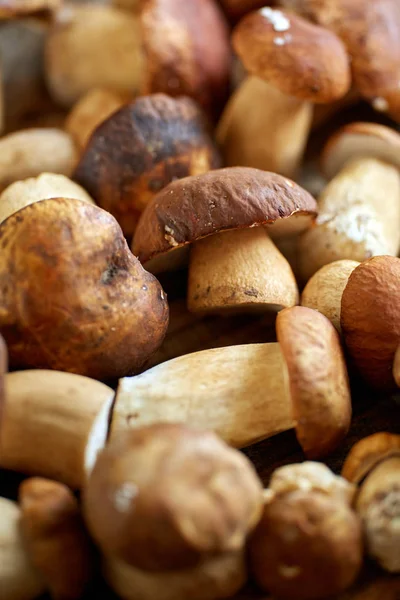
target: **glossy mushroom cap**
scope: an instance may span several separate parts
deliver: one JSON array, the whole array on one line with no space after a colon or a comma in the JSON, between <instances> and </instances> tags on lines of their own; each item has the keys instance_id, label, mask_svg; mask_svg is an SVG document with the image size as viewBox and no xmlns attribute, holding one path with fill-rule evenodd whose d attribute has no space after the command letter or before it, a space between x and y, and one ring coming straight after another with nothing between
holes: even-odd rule
<instances>
[{"instance_id":1,"label":"glossy mushroom cap","mask_svg":"<svg viewBox=\"0 0 400 600\"><path fill-rule=\"evenodd\" d=\"M169 253L173 253L204 237L224 231L273 224L270 230L271 237L291 234L302 231L308 227L317 214L317 205L315 199L302 188L289 179L276 174L246 167L233 167L208 172L200 176L187 178L173 182L157 195L144 212L137 228L133 242L133 251L142 263L152 262L147 266L154 269L155 263Z\"/></svg>"},{"instance_id":2,"label":"glossy mushroom cap","mask_svg":"<svg viewBox=\"0 0 400 600\"><path fill-rule=\"evenodd\" d=\"M358 484L382 461L393 456L400 456L400 436L384 432L380 432L362 439L352 447L343 465L341 475L349 481Z\"/></svg>"},{"instance_id":3,"label":"glossy mushroom cap","mask_svg":"<svg viewBox=\"0 0 400 600\"><path fill-rule=\"evenodd\" d=\"M158 348L164 337L168 322L168 305L158 280L144 270L129 250L120 228L114 218L100 208L79 200L59 198L45 200L32 204L13 214L0 225L2 248L0 267L1 313L0 330L8 345L11 364L15 367L48 368L76 373L99 379L117 377L137 371Z\"/></svg>"},{"instance_id":4,"label":"glossy mushroom cap","mask_svg":"<svg viewBox=\"0 0 400 600\"><path fill-rule=\"evenodd\" d=\"M294 14L271 8L265 7L244 17L236 27L233 34L233 46L248 71L270 83L282 92L300 99L318 103L332 102L344 96L349 90L351 82L350 70L347 52L341 40L333 33L326 29L313 24Z\"/></svg>"},{"instance_id":5,"label":"glossy mushroom cap","mask_svg":"<svg viewBox=\"0 0 400 600\"><path fill-rule=\"evenodd\" d=\"M400 259L392 256L377 256L366 261L356 268L352 273L342 295L341 314L341 326L345 343L351 359L363 378L372 386L379 389L394 389L393 364L396 351L400 341Z\"/></svg>"},{"instance_id":6,"label":"glossy mushroom cap","mask_svg":"<svg viewBox=\"0 0 400 600\"><path fill-rule=\"evenodd\" d=\"M219 166L219 157L208 130L203 114L194 102L187 98L174 99L162 94L156 94L151 96L142 97L120 109L98 127L92 136L82 156L75 173L74 178L93 195L99 205L116 217L126 235L133 235L140 214L157 193L173 180L191 175L197 175Z\"/></svg>"},{"instance_id":7,"label":"glossy mushroom cap","mask_svg":"<svg viewBox=\"0 0 400 600\"><path fill-rule=\"evenodd\" d=\"M292 307L278 313L276 324L277 338L280 345L286 362L293 406L293 413L296 423L296 435L306 455L311 458L316 458L330 452L337 447L349 430L352 412L350 391L346 365L338 334L331 322L324 315L305 307Z\"/></svg>"},{"instance_id":8,"label":"glossy mushroom cap","mask_svg":"<svg viewBox=\"0 0 400 600\"><path fill-rule=\"evenodd\" d=\"M94 538L105 554L113 555L131 565L147 570L162 571L193 566L209 556L239 551L243 548L246 537L259 518L262 506L262 486L250 461L238 451L230 448L213 433L189 428L178 424L157 423L121 435L101 453L89 479L84 495L84 512L87 524Z\"/></svg>"}]
</instances>

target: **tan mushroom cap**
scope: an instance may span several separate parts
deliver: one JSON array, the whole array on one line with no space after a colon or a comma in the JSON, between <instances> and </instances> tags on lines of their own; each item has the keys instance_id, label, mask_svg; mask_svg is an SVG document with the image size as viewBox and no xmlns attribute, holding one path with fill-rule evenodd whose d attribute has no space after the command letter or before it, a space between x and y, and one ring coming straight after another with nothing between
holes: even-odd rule
<instances>
[{"instance_id":1,"label":"tan mushroom cap","mask_svg":"<svg viewBox=\"0 0 400 600\"><path fill-rule=\"evenodd\" d=\"M400 134L393 129L379 124L364 122L356 122L344 126L329 139L323 151L321 159L321 166L326 178L331 179L345 166L348 161L359 158L376 158L400 168Z\"/></svg>"},{"instance_id":2,"label":"tan mushroom cap","mask_svg":"<svg viewBox=\"0 0 400 600\"><path fill-rule=\"evenodd\" d=\"M346 346L351 359L365 380L371 385L379 389L394 389L393 371L393 364L395 353L400 342L400 259L392 256L377 256L366 261L356 268L351 275L342 296L341 315L341 326Z\"/></svg>"},{"instance_id":3,"label":"tan mushroom cap","mask_svg":"<svg viewBox=\"0 0 400 600\"><path fill-rule=\"evenodd\" d=\"M396 353L393 368L393 373L396 383L400 388L400 344L399 346Z\"/></svg>"},{"instance_id":4,"label":"tan mushroom cap","mask_svg":"<svg viewBox=\"0 0 400 600\"><path fill-rule=\"evenodd\" d=\"M358 484L381 462L392 456L400 456L400 435L397 435L385 432L379 432L364 438L355 444L351 449L343 465L341 475L349 481Z\"/></svg>"},{"instance_id":5,"label":"tan mushroom cap","mask_svg":"<svg viewBox=\"0 0 400 600\"><path fill-rule=\"evenodd\" d=\"M133 242L133 253L144 263L210 235L224 231L273 224L271 234L276 226L276 234L281 224L288 227L291 233L297 228L299 233L308 227L317 214L317 205L315 199L302 188L289 179L277 174L246 167L233 167L213 171L194 177L185 178L170 184L155 197L145 210L137 228ZM287 234L281 228L280 235Z\"/></svg>"},{"instance_id":6,"label":"tan mushroom cap","mask_svg":"<svg viewBox=\"0 0 400 600\"><path fill-rule=\"evenodd\" d=\"M326 29L313 24L292 13L265 7L244 17L236 27L233 33L233 46L249 72L265 80L283 92L301 99L318 103L332 102L344 96L350 90L351 80L348 56L342 41L333 33Z\"/></svg>"},{"instance_id":7,"label":"tan mushroom cap","mask_svg":"<svg viewBox=\"0 0 400 600\"><path fill-rule=\"evenodd\" d=\"M329 320L323 315L309 308L296 306L282 311L278 314L276 324L277 336L287 365L293 408L294 419L297 423L296 430L297 437L306 455L311 458L316 458L333 450L347 434L350 424L352 411L349 384L345 360L337 332Z\"/></svg>"}]
</instances>

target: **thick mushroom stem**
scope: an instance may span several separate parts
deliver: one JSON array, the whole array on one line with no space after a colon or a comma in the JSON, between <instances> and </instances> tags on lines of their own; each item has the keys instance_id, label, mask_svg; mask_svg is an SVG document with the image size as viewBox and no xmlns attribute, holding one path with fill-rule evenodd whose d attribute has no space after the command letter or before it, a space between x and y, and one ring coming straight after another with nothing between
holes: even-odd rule
<instances>
[{"instance_id":1,"label":"thick mushroom stem","mask_svg":"<svg viewBox=\"0 0 400 600\"><path fill-rule=\"evenodd\" d=\"M338 260L347 259L360 262L377 255L388 255L397 256L400 244L400 174L396 167L373 158L361 158L349 162L327 186L319 201L320 210L315 227L306 232L302 237L299 245L301 270L304 281L308 280L316 271L325 265Z\"/></svg>"},{"instance_id":2,"label":"thick mushroom stem","mask_svg":"<svg viewBox=\"0 0 400 600\"><path fill-rule=\"evenodd\" d=\"M249 76L235 92L224 111L217 130L217 140L222 149L226 166L242 165L279 173L291 177L295 177L300 164L311 127L313 110L311 103L283 93L258 77Z\"/></svg>"},{"instance_id":3,"label":"thick mushroom stem","mask_svg":"<svg viewBox=\"0 0 400 600\"><path fill-rule=\"evenodd\" d=\"M395 380L398 387L400 387L400 344L395 355L395 356L393 368L393 375Z\"/></svg>"},{"instance_id":4,"label":"thick mushroom stem","mask_svg":"<svg viewBox=\"0 0 400 600\"><path fill-rule=\"evenodd\" d=\"M107 438L109 415L115 391L100 382L78 375L54 371L40 370L12 372L5 376L6 401L2 413L0 424L0 467L31 475L43 476L64 483L73 489L80 488L95 462L97 454L104 446Z\"/></svg>"},{"instance_id":5,"label":"thick mushroom stem","mask_svg":"<svg viewBox=\"0 0 400 600\"><path fill-rule=\"evenodd\" d=\"M273 243L263 227L257 227L223 232L205 238L194 243L191 249L188 286L188 309L192 312L202 313L209 312L272 311L276 312L284 308L298 304L298 290L295 278L289 264Z\"/></svg>"},{"instance_id":6,"label":"thick mushroom stem","mask_svg":"<svg viewBox=\"0 0 400 600\"><path fill-rule=\"evenodd\" d=\"M120 380L111 425L111 440L126 429L139 427L161 421L168 422L181 422L200 428L213 430L232 446L244 447L294 427L286 364L278 343L266 344L253 344L202 351L177 358L157 366L138 376Z\"/></svg>"}]
</instances>

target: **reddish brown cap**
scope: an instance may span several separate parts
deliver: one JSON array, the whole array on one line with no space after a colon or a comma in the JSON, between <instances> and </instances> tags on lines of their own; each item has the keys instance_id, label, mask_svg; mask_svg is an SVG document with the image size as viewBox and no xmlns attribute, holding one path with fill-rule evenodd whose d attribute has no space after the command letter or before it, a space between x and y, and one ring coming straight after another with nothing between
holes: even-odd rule
<instances>
[{"instance_id":1,"label":"reddish brown cap","mask_svg":"<svg viewBox=\"0 0 400 600\"><path fill-rule=\"evenodd\" d=\"M223 231L271 224L291 217L295 218L299 227L306 229L317 214L317 205L315 199L296 183L280 175L256 169L243 167L235 167L211 171L205 174L176 181L167 186L147 207L138 225L133 242L133 252L143 263L189 244L201 238Z\"/></svg>"},{"instance_id":2,"label":"reddish brown cap","mask_svg":"<svg viewBox=\"0 0 400 600\"><path fill-rule=\"evenodd\" d=\"M349 355L362 376L373 386L380 389L391 389L395 387L392 370L395 353L400 342L400 259L390 256L378 256L365 261L352 272L342 296L341 309L341 325L342 331Z\"/></svg>"},{"instance_id":3,"label":"reddish brown cap","mask_svg":"<svg viewBox=\"0 0 400 600\"><path fill-rule=\"evenodd\" d=\"M348 56L342 41L333 33L326 29L313 24L294 14L266 7L245 16L236 27L233 34L233 46L249 72L267 81L283 92L298 98L318 103L331 102L344 96L350 88L351 80Z\"/></svg>"},{"instance_id":4,"label":"reddish brown cap","mask_svg":"<svg viewBox=\"0 0 400 600\"><path fill-rule=\"evenodd\" d=\"M147 97L142 97L120 109L98 127L92 135L73 177L89 191L101 206L116 217L126 235L132 235L141 213L153 197L170 182L176 179L205 172L219 166L220 160L207 128L203 114L194 102L188 98L173 99L163 94L157 94Z\"/></svg>"},{"instance_id":5,"label":"reddish brown cap","mask_svg":"<svg viewBox=\"0 0 400 600\"><path fill-rule=\"evenodd\" d=\"M323 315L309 308L297 306L282 310L278 315L276 323L277 337L286 361L293 406L294 419L297 423L296 430L297 437L307 456L311 458L317 458L326 454L335 449L349 431L352 411L350 391L346 365L338 333L330 321Z\"/></svg>"},{"instance_id":6,"label":"reddish brown cap","mask_svg":"<svg viewBox=\"0 0 400 600\"><path fill-rule=\"evenodd\" d=\"M358 484L381 462L387 458L394 456L400 456L400 435L397 435L384 432L380 432L362 439L356 443L351 449L343 465L341 474L349 481Z\"/></svg>"}]
</instances>

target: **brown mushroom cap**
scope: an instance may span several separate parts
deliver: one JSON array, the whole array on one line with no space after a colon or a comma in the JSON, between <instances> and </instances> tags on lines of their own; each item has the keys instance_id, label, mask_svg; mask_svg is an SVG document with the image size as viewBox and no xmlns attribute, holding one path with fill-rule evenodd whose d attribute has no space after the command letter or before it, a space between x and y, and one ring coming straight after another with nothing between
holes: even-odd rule
<instances>
[{"instance_id":1,"label":"brown mushroom cap","mask_svg":"<svg viewBox=\"0 0 400 600\"><path fill-rule=\"evenodd\" d=\"M233 34L233 44L235 49L248 71L275 86L282 92L304 100L320 103L331 102L344 96L350 90L351 80L349 62L346 50L340 39L333 33L326 29L313 24L298 16L268 7L265 7L244 17L236 27Z\"/></svg>"},{"instance_id":2,"label":"brown mushroom cap","mask_svg":"<svg viewBox=\"0 0 400 600\"><path fill-rule=\"evenodd\" d=\"M207 130L203 115L195 103L189 98L172 99L162 93L151 96L138 98L135 102L125 106L115 113L97 128L90 140L75 172L74 178L89 191L101 206L116 217L126 235L132 235L134 231L141 212L155 195L169 183L175 179L203 173L220 165L217 151Z\"/></svg>"},{"instance_id":3,"label":"brown mushroom cap","mask_svg":"<svg viewBox=\"0 0 400 600\"><path fill-rule=\"evenodd\" d=\"M293 408L294 418L297 422L296 435L307 457L315 458L328 453L334 449L346 435L350 426L352 410L347 370L338 334L331 322L323 315L309 308L298 306L282 310L278 315L276 323L277 337L287 365Z\"/></svg>"},{"instance_id":4,"label":"brown mushroom cap","mask_svg":"<svg viewBox=\"0 0 400 600\"><path fill-rule=\"evenodd\" d=\"M322 154L321 163L322 170L327 178L331 179L345 166L348 161L359 158L376 158L400 168L400 134L393 129L379 124L364 122L356 122L344 126L331 137L326 144Z\"/></svg>"},{"instance_id":5,"label":"brown mushroom cap","mask_svg":"<svg viewBox=\"0 0 400 600\"><path fill-rule=\"evenodd\" d=\"M400 342L400 259L392 256L378 256L365 261L352 272L342 296L341 309L341 326L344 340L351 358L359 372L370 385L380 389L394 389L394 382L392 370L395 353Z\"/></svg>"},{"instance_id":6,"label":"brown mushroom cap","mask_svg":"<svg viewBox=\"0 0 400 600\"><path fill-rule=\"evenodd\" d=\"M341 475L349 481L358 484L381 462L392 456L400 456L400 435L383 432L379 432L362 439L356 443L351 449L343 465Z\"/></svg>"},{"instance_id":7,"label":"brown mushroom cap","mask_svg":"<svg viewBox=\"0 0 400 600\"><path fill-rule=\"evenodd\" d=\"M123 433L101 453L91 474L84 495L84 511L87 524L94 538L105 554L112 555L128 564L147 570L162 571L193 566L208 556L242 550L247 535L259 518L262 506L262 486L250 461L236 450L230 448L213 433L194 429L178 424L159 423Z\"/></svg>"},{"instance_id":8,"label":"brown mushroom cap","mask_svg":"<svg viewBox=\"0 0 400 600\"><path fill-rule=\"evenodd\" d=\"M256 169L243 167L233 167L208 172L202 175L183 179L171 183L155 197L145 210L137 228L133 242L133 251L142 263L178 249L206 236L223 231L273 224L270 234L281 225L280 220L293 234L296 227L299 232L308 227L317 214L317 205L314 198L294 182L280 175Z\"/></svg>"},{"instance_id":9,"label":"brown mushroom cap","mask_svg":"<svg viewBox=\"0 0 400 600\"><path fill-rule=\"evenodd\" d=\"M99 379L118 377L137 371L160 345L165 334L168 321L168 308L165 296L157 280L144 270L129 250L120 228L113 217L98 207L82 201L62 198L45 200L30 205L12 215L0 225L0 236L2 247L0 262L0 278L1 304L0 329L8 345L11 364L16 367L48 368L76 373Z\"/></svg>"}]
</instances>

